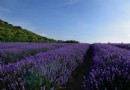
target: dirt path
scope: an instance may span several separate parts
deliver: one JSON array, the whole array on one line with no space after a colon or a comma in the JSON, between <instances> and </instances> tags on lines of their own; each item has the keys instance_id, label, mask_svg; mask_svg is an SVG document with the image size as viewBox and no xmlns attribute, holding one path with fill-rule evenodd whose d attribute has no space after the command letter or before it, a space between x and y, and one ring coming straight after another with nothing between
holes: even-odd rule
<instances>
[{"instance_id":1,"label":"dirt path","mask_svg":"<svg viewBox=\"0 0 130 90\"><path fill-rule=\"evenodd\" d=\"M65 87L66 88L60 89L63 90L81 90L81 85L83 80L83 76L84 74L88 74L89 73L91 60L93 55L92 54L92 47L90 44L90 46L87 52L86 51L86 56L84 58L83 64L82 64L78 67L76 69L74 73L73 71L72 77L69 81Z\"/></svg>"}]
</instances>

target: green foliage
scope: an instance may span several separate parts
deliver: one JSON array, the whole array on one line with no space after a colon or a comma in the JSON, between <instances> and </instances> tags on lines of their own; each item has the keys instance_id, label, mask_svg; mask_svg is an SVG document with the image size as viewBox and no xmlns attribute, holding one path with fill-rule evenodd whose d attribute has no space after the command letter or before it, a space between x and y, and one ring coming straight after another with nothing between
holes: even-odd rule
<instances>
[{"instance_id":1,"label":"green foliage","mask_svg":"<svg viewBox=\"0 0 130 90\"><path fill-rule=\"evenodd\" d=\"M11 24L7 24L9 23L2 20L0 20L0 42L59 42L57 40L51 39L44 37L43 37L32 32L25 29L21 29L23 28L19 26L14 26Z\"/></svg>"},{"instance_id":2,"label":"green foliage","mask_svg":"<svg viewBox=\"0 0 130 90\"><path fill-rule=\"evenodd\" d=\"M14 26L11 24L9 24L9 23L2 20L0 20L0 42L49 42L47 43L51 42L66 43L80 43L78 41L72 40L62 41L64 40L56 40L41 36L34 33L25 29L21 29L23 28L19 26Z\"/></svg>"}]
</instances>

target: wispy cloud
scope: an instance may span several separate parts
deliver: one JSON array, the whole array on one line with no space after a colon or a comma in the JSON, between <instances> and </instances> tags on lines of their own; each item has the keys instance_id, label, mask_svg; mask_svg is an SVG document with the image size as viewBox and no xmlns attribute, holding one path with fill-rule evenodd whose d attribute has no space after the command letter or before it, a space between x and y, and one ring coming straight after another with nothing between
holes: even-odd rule
<instances>
[{"instance_id":1,"label":"wispy cloud","mask_svg":"<svg viewBox=\"0 0 130 90\"><path fill-rule=\"evenodd\" d=\"M12 12L9 8L1 7L0 5L0 12L3 13L12 13Z\"/></svg>"},{"instance_id":2,"label":"wispy cloud","mask_svg":"<svg viewBox=\"0 0 130 90\"><path fill-rule=\"evenodd\" d=\"M11 13L14 12L10 9L13 7L15 7L15 6L18 2L18 0L0 0L0 14L3 13Z\"/></svg>"}]
</instances>

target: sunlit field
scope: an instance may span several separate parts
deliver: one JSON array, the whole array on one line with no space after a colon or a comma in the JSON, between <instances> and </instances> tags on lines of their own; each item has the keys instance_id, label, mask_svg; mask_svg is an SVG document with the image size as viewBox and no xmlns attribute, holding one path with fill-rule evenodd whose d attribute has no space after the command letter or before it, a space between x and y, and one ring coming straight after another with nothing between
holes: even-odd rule
<instances>
[{"instance_id":1,"label":"sunlit field","mask_svg":"<svg viewBox=\"0 0 130 90\"><path fill-rule=\"evenodd\" d=\"M0 90L130 90L130 0L0 0Z\"/></svg>"},{"instance_id":2,"label":"sunlit field","mask_svg":"<svg viewBox=\"0 0 130 90\"><path fill-rule=\"evenodd\" d=\"M86 44L80 43L82 44L62 43L0 43L0 90L129 90L130 88L130 44Z\"/></svg>"}]
</instances>

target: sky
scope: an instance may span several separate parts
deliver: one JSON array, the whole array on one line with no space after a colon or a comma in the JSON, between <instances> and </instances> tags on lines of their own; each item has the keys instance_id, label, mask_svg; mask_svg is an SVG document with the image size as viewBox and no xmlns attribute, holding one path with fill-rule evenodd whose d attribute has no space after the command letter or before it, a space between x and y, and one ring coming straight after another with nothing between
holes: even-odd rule
<instances>
[{"instance_id":1,"label":"sky","mask_svg":"<svg viewBox=\"0 0 130 90\"><path fill-rule=\"evenodd\" d=\"M129 43L130 41L130 0L0 0L0 19L4 20L14 25L22 26L22 27L40 35L59 40L77 40L84 43L107 42L121 43L119 42Z\"/></svg>"}]
</instances>

